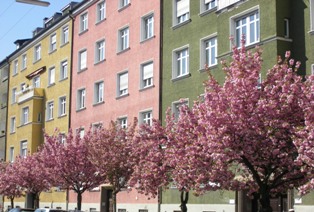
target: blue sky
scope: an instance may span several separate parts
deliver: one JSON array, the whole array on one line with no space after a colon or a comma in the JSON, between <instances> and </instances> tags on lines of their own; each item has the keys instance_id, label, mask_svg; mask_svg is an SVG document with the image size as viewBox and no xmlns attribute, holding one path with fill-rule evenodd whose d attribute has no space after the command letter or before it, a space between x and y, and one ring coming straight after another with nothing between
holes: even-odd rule
<instances>
[{"instance_id":1,"label":"blue sky","mask_svg":"<svg viewBox=\"0 0 314 212\"><path fill-rule=\"evenodd\" d=\"M0 0L0 62L4 59L11 53L16 49L14 42L19 39L32 38L32 31L37 27L43 27L43 19L46 17L50 17L56 12L60 12L61 9L68 4L72 0L49 0L51 6L47 7L38 6L20 3L15 2L15 0ZM80 0L75 1L80 2Z\"/></svg>"}]
</instances>

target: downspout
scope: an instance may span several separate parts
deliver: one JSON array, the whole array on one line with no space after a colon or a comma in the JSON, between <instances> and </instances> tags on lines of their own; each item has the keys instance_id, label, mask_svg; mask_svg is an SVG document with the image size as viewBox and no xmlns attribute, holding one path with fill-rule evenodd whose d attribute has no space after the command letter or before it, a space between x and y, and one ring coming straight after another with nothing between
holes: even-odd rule
<instances>
[{"instance_id":1,"label":"downspout","mask_svg":"<svg viewBox=\"0 0 314 212\"><path fill-rule=\"evenodd\" d=\"M10 75L10 68L9 57L6 57L6 62L8 66L8 70L7 85L7 91L6 108L6 116L5 133L5 141L4 150L5 148L4 157L4 161L7 161L7 141L8 135L7 137L8 121L8 113L9 97L9 91Z\"/></svg>"}]
</instances>

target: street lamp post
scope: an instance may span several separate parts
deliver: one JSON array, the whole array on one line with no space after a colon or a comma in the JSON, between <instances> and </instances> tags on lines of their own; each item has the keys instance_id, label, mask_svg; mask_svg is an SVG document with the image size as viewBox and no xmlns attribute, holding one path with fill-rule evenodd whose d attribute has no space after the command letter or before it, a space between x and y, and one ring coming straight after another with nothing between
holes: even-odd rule
<instances>
[{"instance_id":1,"label":"street lamp post","mask_svg":"<svg viewBox=\"0 0 314 212\"><path fill-rule=\"evenodd\" d=\"M34 0L16 0L16 2L30 4L35 5L48 7L50 4L50 3L46 1Z\"/></svg>"}]
</instances>

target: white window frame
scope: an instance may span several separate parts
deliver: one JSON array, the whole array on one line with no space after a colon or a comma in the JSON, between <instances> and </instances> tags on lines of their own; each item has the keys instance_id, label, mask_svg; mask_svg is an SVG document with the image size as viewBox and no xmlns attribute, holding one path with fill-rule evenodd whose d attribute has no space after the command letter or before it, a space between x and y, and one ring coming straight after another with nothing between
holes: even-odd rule
<instances>
[{"instance_id":1,"label":"white window frame","mask_svg":"<svg viewBox=\"0 0 314 212\"><path fill-rule=\"evenodd\" d=\"M28 106L23 108L22 107L21 121L21 125L25 125L29 123L29 108Z\"/></svg>"},{"instance_id":2,"label":"white window frame","mask_svg":"<svg viewBox=\"0 0 314 212\"><path fill-rule=\"evenodd\" d=\"M86 12L80 15L80 33L84 32L88 30L88 12Z\"/></svg>"},{"instance_id":3,"label":"white window frame","mask_svg":"<svg viewBox=\"0 0 314 212\"><path fill-rule=\"evenodd\" d=\"M173 0L173 24L174 26L180 24L184 23L190 20L190 0Z\"/></svg>"},{"instance_id":4,"label":"white window frame","mask_svg":"<svg viewBox=\"0 0 314 212\"><path fill-rule=\"evenodd\" d=\"M77 110L80 110L86 108L86 89L84 88L80 89L77 92Z\"/></svg>"},{"instance_id":5,"label":"white window frame","mask_svg":"<svg viewBox=\"0 0 314 212\"><path fill-rule=\"evenodd\" d=\"M128 127L128 120L127 116L122 116L124 117L119 117L117 121L118 121L118 123L121 127L122 128L124 129Z\"/></svg>"},{"instance_id":6,"label":"white window frame","mask_svg":"<svg viewBox=\"0 0 314 212\"><path fill-rule=\"evenodd\" d=\"M130 0L119 0L119 9L121 9L128 6L130 4Z\"/></svg>"},{"instance_id":7,"label":"white window frame","mask_svg":"<svg viewBox=\"0 0 314 212\"><path fill-rule=\"evenodd\" d=\"M185 99L180 99L182 100L172 102L171 109L172 109L172 113L173 113L176 120L179 118L180 112L180 107L184 105L190 106L189 105L189 99L187 98L183 98Z\"/></svg>"},{"instance_id":8,"label":"white window frame","mask_svg":"<svg viewBox=\"0 0 314 212\"><path fill-rule=\"evenodd\" d=\"M154 37L154 13L150 13L141 18L141 41L144 41L153 37Z\"/></svg>"},{"instance_id":9,"label":"white window frame","mask_svg":"<svg viewBox=\"0 0 314 212\"><path fill-rule=\"evenodd\" d=\"M58 109L59 113L59 117L65 116L66 114L66 96L63 96L59 98L59 111Z\"/></svg>"},{"instance_id":10,"label":"white window frame","mask_svg":"<svg viewBox=\"0 0 314 212\"><path fill-rule=\"evenodd\" d=\"M48 86L54 85L55 83L55 67L51 67L50 69L49 67L48 74Z\"/></svg>"},{"instance_id":11,"label":"white window frame","mask_svg":"<svg viewBox=\"0 0 314 212\"><path fill-rule=\"evenodd\" d=\"M62 26L61 33L61 45L64 45L69 42L69 26L67 25L63 27Z\"/></svg>"},{"instance_id":12,"label":"white window frame","mask_svg":"<svg viewBox=\"0 0 314 212\"><path fill-rule=\"evenodd\" d=\"M217 57L218 51L217 33L214 34L201 39L201 46L200 51L201 49L200 56L201 54L200 61L200 68L201 70L204 69L205 64L209 67L217 65L218 63ZM215 58L213 62L211 59L212 59L212 54L213 54ZM207 45L208 42L210 42L208 46ZM207 60L210 58L210 61ZM206 57L208 56L209 58Z\"/></svg>"},{"instance_id":13,"label":"white window frame","mask_svg":"<svg viewBox=\"0 0 314 212\"><path fill-rule=\"evenodd\" d=\"M50 37L50 53L56 50L57 48L57 37L56 33L53 33Z\"/></svg>"},{"instance_id":14,"label":"white window frame","mask_svg":"<svg viewBox=\"0 0 314 212\"><path fill-rule=\"evenodd\" d=\"M61 62L60 65L60 80L63 80L67 78L68 72L68 62L69 61L65 60Z\"/></svg>"},{"instance_id":15,"label":"white window frame","mask_svg":"<svg viewBox=\"0 0 314 212\"><path fill-rule=\"evenodd\" d=\"M27 68L27 56L28 55L24 54L22 56L22 62L21 67L22 65L21 69L23 70Z\"/></svg>"},{"instance_id":16,"label":"white window frame","mask_svg":"<svg viewBox=\"0 0 314 212\"><path fill-rule=\"evenodd\" d=\"M16 131L16 117L11 117L10 122L10 133L15 133Z\"/></svg>"},{"instance_id":17,"label":"white window frame","mask_svg":"<svg viewBox=\"0 0 314 212\"><path fill-rule=\"evenodd\" d=\"M13 88L12 89L12 98L11 103L13 104L17 102L17 88L15 87Z\"/></svg>"},{"instance_id":18,"label":"white window frame","mask_svg":"<svg viewBox=\"0 0 314 212\"><path fill-rule=\"evenodd\" d=\"M209 11L216 10L218 5L218 0L200 0L200 12L203 13Z\"/></svg>"},{"instance_id":19,"label":"white window frame","mask_svg":"<svg viewBox=\"0 0 314 212\"><path fill-rule=\"evenodd\" d=\"M78 55L78 64L79 70L77 71L82 71L87 69L87 49L84 49L80 51Z\"/></svg>"},{"instance_id":20,"label":"white window frame","mask_svg":"<svg viewBox=\"0 0 314 212\"><path fill-rule=\"evenodd\" d=\"M173 50L173 62L172 79L174 79L182 77L189 75L189 45ZM187 54L184 54L185 53Z\"/></svg>"},{"instance_id":21,"label":"white window frame","mask_svg":"<svg viewBox=\"0 0 314 212\"><path fill-rule=\"evenodd\" d=\"M95 83L94 86L94 104L96 104L104 102L104 81L99 81Z\"/></svg>"},{"instance_id":22,"label":"white window frame","mask_svg":"<svg viewBox=\"0 0 314 212\"><path fill-rule=\"evenodd\" d=\"M18 67L19 63L18 65L18 59L16 60L14 60L13 65L13 76L18 74Z\"/></svg>"},{"instance_id":23,"label":"white window frame","mask_svg":"<svg viewBox=\"0 0 314 212\"><path fill-rule=\"evenodd\" d=\"M28 152L28 147L27 149L28 144L27 140L23 140L25 141L21 141L20 144L20 154L22 158L25 158L27 156Z\"/></svg>"},{"instance_id":24,"label":"white window frame","mask_svg":"<svg viewBox=\"0 0 314 212\"><path fill-rule=\"evenodd\" d=\"M118 34L118 51L120 52L128 49L130 45L129 44L129 37L130 33L129 28L127 25L126 27L119 29Z\"/></svg>"},{"instance_id":25,"label":"white window frame","mask_svg":"<svg viewBox=\"0 0 314 212\"><path fill-rule=\"evenodd\" d=\"M314 29L314 0L310 0L310 32L313 33Z\"/></svg>"},{"instance_id":26,"label":"white window frame","mask_svg":"<svg viewBox=\"0 0 314 212\"><path fill-rule=\"evenodd\" d=\"M102 0L104 1L99 2L96 7L96 11L97 17L96 23L98 23L104 20L105 20L106 16L106 0Z\"/></svg>"},{"instance_id":27,"label":"white window frame","mask_svg":"<svg viewBox=\"0 0 314 212\"><path fill-rule=\"evenodd\" d=\"M33 81L33 88L40 88L40 75L38 75L34 77L32 81Z\"/></svg>"},{"instance_id":28,"label":"white window frame","mask_svg":"<svg viewBox=\"0 0 314 212\"><path fill-rule=\"evenodd\" d=\"M15 158L14 155L14 148L15 147L11 146L9 152L9 162L13 163Z\"/></svg>"},{"instance_id":29,"label":"white window frame","mask_svg":"<svg viewBox=\"0 0 314 212\"><path fill-rule=\"evenodd\" d=\"M148 110L141 111L139 114L139 123L140 125L144 124L148 124L148 125L152 126L153 114L153 113L152 109L148 109Z\"/></svg>"},{"instance_id":30,"label":"white window frame","mask_svg":"<svg viewBox=\"0 0 314 212\"><path fill-rule=\"evenodd\" d=\"M47 117L46 120L47 121L53 120L54 116L54 103L53 101L49 101L48 103L47 101L47 107L46 112L47 110L46 117Z\"/></svg>"},{"instance_id":31,"label":"white window frame","mask_svg":"<svg viewBox=\"0 0 314 212\"><path fill-rule=\"evenodd\" d=\"M284 21L284 36L285 38L289 38L290 36L290 20L287 18L285 18Z\"/></svg>"},{"instance_id":32,"label":"white window frame","mask_svg":"<svg viewBox=\"0 0 314 212\"><path fill-rule=\"evenodd\" d=\"M255 44L259 42L260 40L260 15L259 6L257 6L242 12L230 18L230 31L231 33L234 37L234 44L239 47L240 47L243 34L245 34L245 46L247 46ZM250 17L254 17L254 21L250 21ZM255 32L254 33L251 37L251 29ZM246 33L242 33L244 29ZM253 23L253 27L252 29L251 27ZM237 27L237 23L239 24ZM232 48L232 44L231 42L231 46Z\"/></svg>"},{"instance_id":33,"label":"white window frame","mask_svg":"<svg viewBox=\"0 0 314 212\"><path fill-rule=\"evenodd\" d=\"M39 44L35 46L34 49L34 62L36 62L40 60L41 58L41 44Z\"/></svg>"},{"instance_id":34,"label":"white window frame","mask_svg":"<svg viewBox=\"0 0 314 212\"><path fill-rule=\"evenodd\" d=\"M104 40L97 41L95 45L95 64L101 62L105 60L105 40L103 39Z\"/></svg>"},{"instance_id":35,"label":"white window frame","mask_svg":"<svg viewBox=\"0 0 314 212\"><path fill-rule=\"evenodd\" d=\"M117 95L118 97L128 95L129 91L128 78L129 78L128 73L128 71L123 71L125 72L118 73L117 78Z\"/></svg>"},{"instance_id":36,"label":"white window frame","mask_svg":"<svg viewBox=\"0 0 314 212\"><path fill-rule=\"evenodd\" d=\"M153 84L154 66L154 62L153 61L149 61L140 65L140 77L141 81L140 84L140 88L142 89L146 88L151 87L155 84Z\"/></svg>"},{"instance_id":37,"label":"white window frame","mask_svg":"<svg viewBox=\"0 0 314 212\"><path fill-rule=\"evenodd\" d=\"M311 75L314 75L314 64L311 64Z\"/></svg>"}]
</instances>

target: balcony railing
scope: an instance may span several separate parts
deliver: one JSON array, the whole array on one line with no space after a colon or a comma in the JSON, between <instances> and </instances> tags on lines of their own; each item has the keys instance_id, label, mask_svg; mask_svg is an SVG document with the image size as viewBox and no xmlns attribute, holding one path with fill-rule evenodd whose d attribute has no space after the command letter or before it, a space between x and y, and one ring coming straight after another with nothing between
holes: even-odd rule
<instances>
[{"instance_id":1,"label":"balcony railing","mask_svg":"<svg viewBox=\"0 0 314 212\"><path fill-rule=\"evenodd\" d=\"M39 97L43 97L44 95L43 88L34 88L33 86L29 86L18 92L16 94L18 98L17 102L20 103L21 103L30 99L36 96Z\"/></svg>"},{"instance_id":2,"label":"balcony railing","mask_svg":"<svg viewBox=\"0 0 314 212\"><path fill-rule=\"evenodd\" d=\"M218 0L218 8L217 8L218 10L223 9L235 3L241 1L239 0Z\"/></svg>"}]
</instances>

